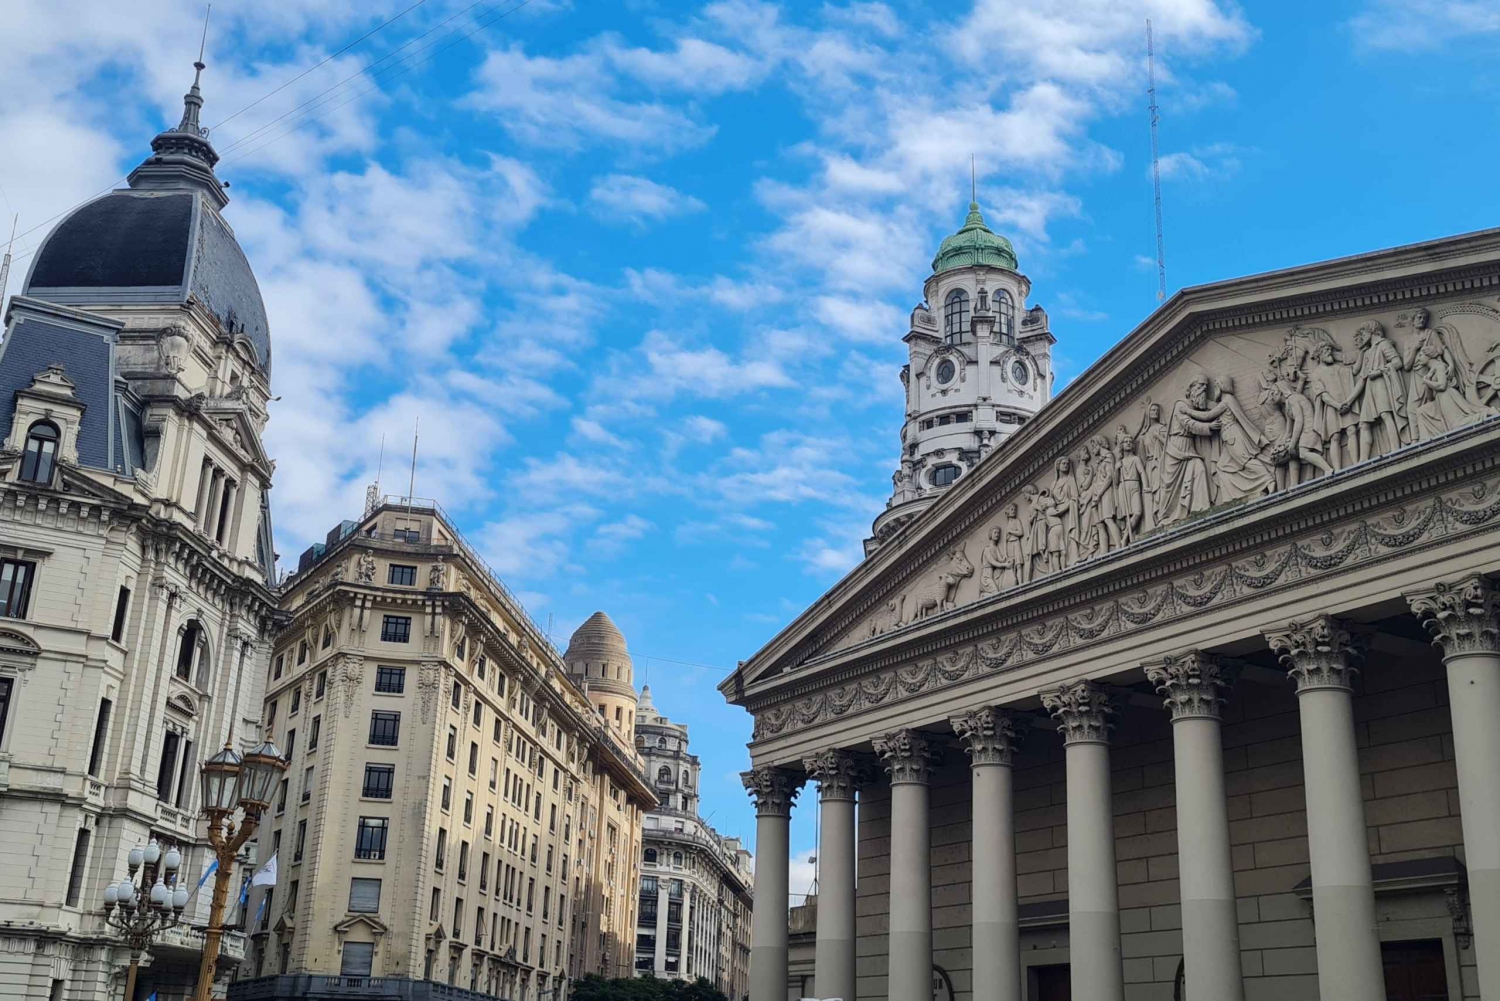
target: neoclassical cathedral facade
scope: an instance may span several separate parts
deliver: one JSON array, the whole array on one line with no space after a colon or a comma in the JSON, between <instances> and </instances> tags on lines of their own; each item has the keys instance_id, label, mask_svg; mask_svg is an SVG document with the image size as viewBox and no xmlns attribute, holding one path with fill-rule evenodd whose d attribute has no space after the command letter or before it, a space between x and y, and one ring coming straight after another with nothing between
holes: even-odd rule
<instances>
[{"instance_id":1,"label":"neoclassical cathedral facade","mask_svg":"<svg viewBox=\"0 0 1500 1001\"><path fill-rule=\"evenodd\" d=\"M909 402L897 490L861 564L729 677L720 690L755 717L746 784L759 814L751 1001L787 998L787 849L793 804L819 812L820 889L815 928L815 997L862 1001L971 998L977 1001L1162 1001L1500 999L1500 596L1491 577L1500 566L1500 229L1183 289L1066 387L1027 421L941 483L926 464L980 450L962 442L929 461L927 396ZM995 288L1019 295L1025 281L996 249L989 264L950 272L941 253L914 321L908 385L923 393L975 358L1003 327ZM926 332L955 278L978 304L968 317L976 351ZM1022 323L1014 350L1042 372L1049 338L1026 339Z\"/></svg>"}]
</instances>

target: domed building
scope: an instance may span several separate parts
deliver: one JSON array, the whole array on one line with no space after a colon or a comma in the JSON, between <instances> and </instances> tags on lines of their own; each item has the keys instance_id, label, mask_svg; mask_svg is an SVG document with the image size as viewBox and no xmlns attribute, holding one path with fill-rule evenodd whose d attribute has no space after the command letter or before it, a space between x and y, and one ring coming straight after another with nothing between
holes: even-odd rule
<instances>
[{"instance_id":1,"label":"domed building","mask_svg":"<svg viewBox=\"0 0 1500 1001\"><path fill-rule=\"evenodd\" d=\"M564 656L570 680L589 696L601 718L620 735L627 745L633 742L636 724L637 694L633 686L633 665L622 633L605 612L598 610L573 633Z\"/></svg>"},{"instance_id":2,"label":"domed building","mask_svg":"<svg viewBox=\"0 0 1500 1001\"><path fill-rule=\"evenodd\" d=\"M125 186L74 209L45 238L6 314L0 348L0 712L0 748L9 772L0 800L0 828L36 832L22 853L0 853L0 883L16 889L0 907L13 947L0 951L0 983L19 985L20 997L85 999L121 997L129 952L104 922L104 888L122 878L130 849L150 841L180 849L180 882L194 886L211 860L200 822L199 763L225 745L244 751L261 740L261 703L276 605L269 503L272 465L261 445L270 391L270 340L266 314L252 269L223 214L229 195L214 170L218 157L200 123L203 96L196 76L177 124L159 134ZM180 927L160 934L140 970L139 996L182 997L197 977L201 939L188 929L206 924L210 892L189 901ZM219 966L226 974L247 955L245 935L230 933Z\"/></svg>"},{"instance_id":3,"label":"domed building","mask_svg":"<svg viewBox=\"0 0 1500 1001\"><path fill-rule=\"evenodd\" d=\"M1031 283L1020 271L1012 243L988 228L977 202L971 202L964 226L941 242L924 289L925 300L913 310L908 334L909 362L900 372L906 399L899 465L893 476L893 492L864 546L869 556L1027 421L1050 399L1054 376L1050 348L1055 341L1043 308L1026 306Z\"/></svg>"}]
</instances>

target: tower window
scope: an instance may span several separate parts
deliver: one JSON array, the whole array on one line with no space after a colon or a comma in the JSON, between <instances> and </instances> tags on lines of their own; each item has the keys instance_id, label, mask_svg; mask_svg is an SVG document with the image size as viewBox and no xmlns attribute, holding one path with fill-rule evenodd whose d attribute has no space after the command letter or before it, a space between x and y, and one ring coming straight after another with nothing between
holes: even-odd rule
<instances>
[{"instance_id":1,"label":"tower window","mask_svg":"<svg viewBox=\"0 0 1500 1001\"><path fill-rule=\"evenodd\" d=\"M42 484L51 484L60 435L57 427L48 421L39 421L31 426L27 433L20 475L21 479Z\"/></svg>"},{"instance_id":2,"label":"tower window","mask_svg":"<svg viewBox=\"0 0 1500 1001\"><path fill-rule=\"evenodd\" d=\"M970 301L967 292L962 289L954 289L945 299L945 333L948 343L957 343L967 339L970 329Z\"/></svg>"},{"instance_id":3,"label":"tower window","mask_svg":"<svg viewBox=\"0 0 1500 1001\"><path fill-rule=\"evenodd\" d=\"M931 485L939 487L949 485L959 477L961 471L959 467L951 464L934 467L930 479Z\"/></svg>"},{"instance_id":4,"label":"tower window","mask_svg":"<svg viewBox=\"0 0 1500 1001\"><path fill-rule=\"evenodd\" d=\"M1003 289L996 289L994 297L995 310L998 315L998 328L1002 338L1008 341L1013 340L1015 333L1014 303L1009 294Z\"/></svg>"},{"instance_id":5,"label":"tower window","mask_svg":"<svg viewBox=\"0 0 1500 1001\"><path fill-rule=\"evenodd\" d=\"M956 373L956 367L954 363L951 359L944 359L937 365L936 376L937 382L941 385L946 385L952 382Z\"/></svg>"}]
</instances>

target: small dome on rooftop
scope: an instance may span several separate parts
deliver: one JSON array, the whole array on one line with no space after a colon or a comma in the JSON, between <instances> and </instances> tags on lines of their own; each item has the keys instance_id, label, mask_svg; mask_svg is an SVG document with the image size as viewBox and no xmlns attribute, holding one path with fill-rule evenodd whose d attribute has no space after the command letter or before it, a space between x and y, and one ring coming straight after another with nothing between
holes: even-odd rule
<instances>
[{"instance_id":1,"label":"small dome on rooftop","mask_svg":"<svg viewBox=\"0 0 1500 1001\"><path fill-rule=\"evenodd\" d=\"M563 658L570 664L576 661L594 662L629 663L630 659L624 636L607 614L596 610L572 635Z\"/></svg>"},{"instance_id":2,"label":"small dome on rooftop","mask_svg":"<svg viewBox=\"0 0 1500 1001\"><path fill-rule=\"evenodd\" d=\"M964 226L957 232L944 239L932 263L933 273L937 274L955 268L981 265L1004 268L1013 271L1018 270L1018 261L1013 247L1009 240L994 233L985 222L977 202L971 202Z\"/></svg>"}]
</instances>

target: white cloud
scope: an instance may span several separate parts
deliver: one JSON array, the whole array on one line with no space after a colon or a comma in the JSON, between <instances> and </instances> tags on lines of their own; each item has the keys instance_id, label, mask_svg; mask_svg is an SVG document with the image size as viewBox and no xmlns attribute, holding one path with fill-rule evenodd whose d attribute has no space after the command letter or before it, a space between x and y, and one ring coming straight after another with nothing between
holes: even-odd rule
<instances>
[{"instance_id":1,"label":"white cloud","mask_svg":"<svg viewBox=\"0 0 1500 1001\"><path fill-rule=\"evenodd\" d=\"M1500 34L1500 3L1495 0L1367 0L1365 8L1348 22L1358 45L1368 50L1405 52L1417 49L1435 49L1451 41Z\"/></svg>"},{"instance_id":2,"label":"white cloud","mask_svg":"<svg viewBox=\"0 0 1500 1001\"><path fill-rule=\"evenodd\" d=\"M1166 153L1159 158L1162 180L1201 181L1227 178L1237 173L1241 166L1240 148L1230 144L1215 144L1193 148L1191 151Z\"/></svg>"},{"instance_id":3,"label":"white cloud","mask_svg":"<svg viewBox=\"0 0 1500 1001\"><path fill-rule=\"evenodd\" d=\"M583 417L575 416L570 423L575 435L588 442L615 448L628 448L627 443L606 429L602 424L597 421Z\"/></svg>"},{"instance_id":4,"label":"white cloud","mask_svg":"<svg viewBox=\"0 0 1500 1001\"><path fill-rule=\"evenodd\" d=\"M707 206L699 199L644 177L621 174L610 174L596 179L590 191L590 199L594 203L596 215L608 221L623 221L638 224L703 211Z\"/></svg>"},{"instance_id":5,"label":"white cloud","mask_svg":"<svg viewBox=\"0 0 1500 1001\"><path fill-rule=\"evenodd\" d=\"M596 528L589 544L590 550L597 555L608 556L618 555L632 542L639 540L655 528L654 524L646 519L632 513L619 520L602 524Z\"/></svg>"}]
</instances>

